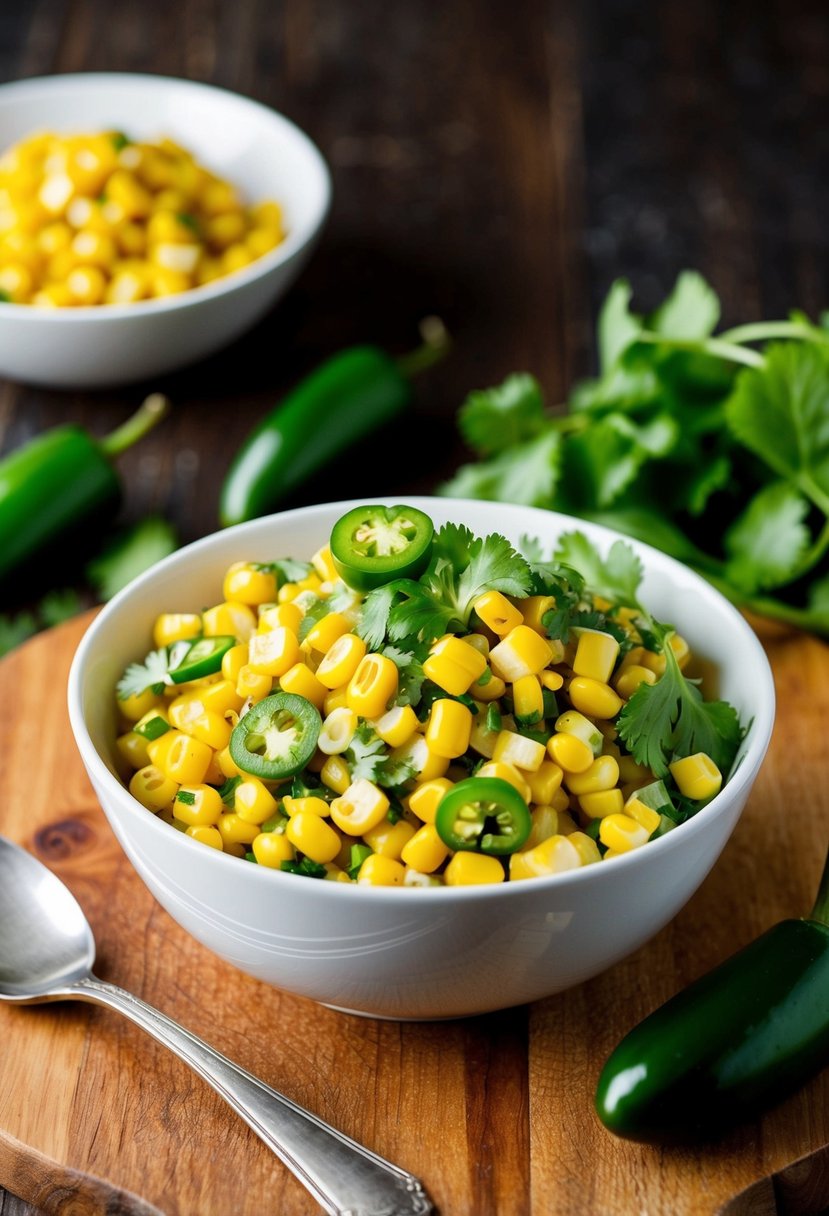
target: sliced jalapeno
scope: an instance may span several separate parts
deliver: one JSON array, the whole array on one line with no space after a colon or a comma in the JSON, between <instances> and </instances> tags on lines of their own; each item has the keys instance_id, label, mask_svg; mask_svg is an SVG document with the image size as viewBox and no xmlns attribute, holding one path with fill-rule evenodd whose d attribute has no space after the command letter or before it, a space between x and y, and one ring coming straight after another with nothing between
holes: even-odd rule
<instances>
[{"instance_id":1,"label":"sliced jalapeno","mask_svg":"<svg viewBox=\"0 0 829 1216\"><path fill-rule=\"evenodd\" d=\"M185 683L220 671L223 656L236 642L236 638L229 635L216 635L173 643L169 650L169 677L173 684Z\"/></svg>"},{"instance_id":2,"label":"sliced jalapeno","mask_svg":"<svg viewBox=\"0 0 829 1216\"><path fill-rule=\"evenodd\" d=\"M367 591L398 578L417 578L428 565L434 530L432 522L426 514L414 508L403 505L388 507L380 505L366 505L352 509L336 522L331 533L330 548L333 562L341 578L351 587L360 591Z\"/></svg>"},{"instance_id":3,"label":"sliced jalapeno","mask_svg":"<svg viewBox=\"0 0 829 1216\"><path fill-rule=\"evenodd\" d=\"M458 783L444 795L437 809L435 827L442 841L451 849L465 851L474 850L494 855L510 854L518 850L528 838L531 828L531 817L526 803L518 791L506 781L492 777L473 777Z\"/></svg>"},{"instance_id":4,"label":"sliced jalapeno","mask_svg":"<svg viewBox=\"0 0 829 1216\"><path fill-rule=\"evenodd\" d=\"M241 771L265 780L279 780L294 775L304 768L315 752L321 727L321 717L314 705L300 695L278 692L260 701L243 716L232 732L229 745L231 757Z\"/></svg>"}]
</instances>

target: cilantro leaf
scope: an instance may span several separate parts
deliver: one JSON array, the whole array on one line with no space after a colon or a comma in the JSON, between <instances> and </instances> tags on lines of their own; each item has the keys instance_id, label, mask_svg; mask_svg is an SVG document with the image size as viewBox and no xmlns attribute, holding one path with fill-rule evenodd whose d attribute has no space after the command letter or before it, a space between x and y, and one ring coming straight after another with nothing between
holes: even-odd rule
<instances>
[{"instance_id":1,"label":"cilantro leaf","mask_svg":"<svg viewBox=\"0 0 829 1216\"><path fill-rule=\"evenodd\" d=\"M639 607L638 592L643 575L642 561L624 541L615 541L609 551L606 559L602 559L595 547L582 532L564 533L559 539L555 557L559 561L578 570L590 590L616 604L631 607Z\"/></svg>"},{"instance_id":2,"label":"cilantro leaf","mask_svg":"<svg viewBox=\"0 0 829 1216\"><path fill-rule=\"evenodd\" d=\"M387 745L375 732L368 722L360 721L344 757L348 763L352 781L363 778L385 787L396 787L403 784L416 774L413 764L407 760L391 759Z\"/></svg>"},{"instance_id":3,"label":"cilantro leaf","mask_svg":"<svg viewBox=\"0 0 829 1216\"><path fill-rule=\"evenodd\" d=\"M720 304L717 295L701 275L693 271L683 271L679 276L671 294L649 319L649 329L675 339L701 339L712 333L720 318Z\"/></svg>"},{"instance_id":4,"label":"cilantro leaf","mask_svg":"<svg viewBox=\"0 0 829 1216\"><path fill-rule=\"evenodd\" d=\"M777 481L766 486L753 497L744 511L724 535L724 546L728 555L727 574L731 581L748 592L780 586L795 576L810 539L809 530L804 522L809 512L809 503L789 482Z\"/></svg>"},{"instance_id":5,"label":"cilantro leaf","mask_svg":"<svg viewBox=\"0 0 829 1216\"><path fill-rule=\"evenodd\" d=\"M68 588L64 590L55 590L48 593L39 604L40 615L46 627L52 627L60 624L78 614L84 607L80 596L75 590Z\"/></svg>"},{"instance_id":6,"label":"cilantro leaf","mask_svg":"<svg viewBox=\"0 0 829 1216\"><path fill-rule=\"evenodd\" d=\"M559 481L562 445L562 436L551 426L532 438L517 444L480 463L462 466L449 481L438 487L438 493L443 496L512 502L520 505L547 506L553 498Z\"/></svg>"},{"instance_id":7,"label":"cilantro leaf","mask_svg":"<svg viewBox=\"0 0 829 1216\"><path fill-rule=\"evenodd\" d=\"M387 635L389 615L397 593L394 582L376 588L367 595L362 606L359 620L356 627L356 632L366 643L370 650L379 651Z\"/></svg>"},{"instance_id":8,"label":"cilantro leaf","mask_svg":"<svg viewBox=\"0 0 829 1216\"><path fill-rule=\"evenodd\" d=\"M132 696L138 696L151 687L157 694L163 691L166 678L170 669L170 655L167 647L149 652L142 664L134 663L129 665L117 685L117 697L123 701Z\"/></svg>"},{"instance_id":9,"label":"cilantro leaf","mask_svg":"<svg viewBox=\"0 0 829 1216\"><path fill-rule=\"evenodd\" d=\"M502 535L491 534L484 538L476 538L469 547L470 560L460 579L457 595L464 614L464 624L468 620L472 602L486 591L496 590L506 595L520 598L529 594L531 583L529 567L524 559Z\"/></svg>"},{"instance_id":10,"label":"cilantro leaf","mask_svg":"<svg viewBox=\"0 0 829 1216\"><path fill-rule=\"evenodd\" d=\"M609 371L629 345L636 340L642 329L642 319L631 312L630 304L632 297L632 290L628 281L620 278L613 283L600 312L598 323L598 340L600 363L603 372Z\"/></svg>"},{"instance_id":11,"label":"cilantro leaf","mask_svg":"<svg viewBox=\"0 0 829 1216\"><path fill-rule=\"evenodd\" d=\"M398 669L398 691L394 704L401 706L410 705L414 707L419 703L422 685L425 677L421 660L411 651L389 645L383 647L382 654L393 661Z\"/></svg>"},{"instance_id":12,"label":"cilantro leaf","mask_svg":"<svg viewBox=\"0 0 829 1216\"><path fill-rule=\"evenodd\" d=\"M735 709L725 701L706 701L696 684L685 677L680 670L671 647L666 644L671 631L663 628L660 632L666 663L665 673L652 685L641 684L623 708L616 721L619 734L637 763L645 765L659 778L669 773L668 765L675 758L705 751L727 777L744 733Z\"/></svg>"},{"instance_id":13,"label":"cilantro leaf","mask_svg":"<svg viewBox=\"0 0 829 1216\"><path fill-rule=\"evenodd\" d=\"M791 481L825 513L829 515L829 356L823 348L809 343L775 343L766 347L764 367L742 371L725 408L727 422L734 435L781 477Z\"/></svg>"},{"instance_id":14,"label":"cilantro leaf","mask_svg":"<svg viewBox=\"0 0 829 1216\"><path fill-rule=\"evenodd\" d=\"M286 582L296 583L304 580L311 572L313 568L310 562L301 561L288 557L264 563L256 563L257 568L275 573L278 577L280 585Z\"/></svg>"},{"instance_id":15,"label":"cilantro leaf","mask_svg":"<svg viewBox=\"0 0 829 1216\"><path fill-rule=\"evenodd\" d=\"M118 535L99 557L90 562L87 568L87 575L102 600L108 600L140 574L177 549L178 542L170 523L158 517L149 517Z\"/></svg>"},{"instance_id":16,"label":"cilantro leaf","mask_svg":"<svg viewBox=\"0 0 829 1216\"><path fill-rule=\"evenodd\" d=\"M568 448L568 468L565 483L571 495L589 506L606 507L615 501L635 480L646 461L665 456L673 450L679 434L678 424L669 414L662 412L646 423L639 424L623 413L608 413L582 433L571 437Z\"/></svg>"},{"instance_id":17,"label":"cilantro leaf","mask_svg":"<svg viewBox=\"0 0 829 1216\"><path fill-rule=\"evenodd\" d=\"M21 612L14 616L0 615L0 657L6 654L36 633L38 629L37 620L31 612Z\"/></svg>"},{"instance_id":18,"label":"cilantro leaf","mask_svg":"<svg viewBox=\"0 0 829 1216\"><path fill-rule=\"evenodd\" d=\"M477 390L470 393L461 407L459 418L460 430L467 444L483 456L489 456L534 437L544 425L545 415L542 391L537 381L531 375L517 373L510 376L499 386L484 390Z\"/></svg>"}]
</instances>

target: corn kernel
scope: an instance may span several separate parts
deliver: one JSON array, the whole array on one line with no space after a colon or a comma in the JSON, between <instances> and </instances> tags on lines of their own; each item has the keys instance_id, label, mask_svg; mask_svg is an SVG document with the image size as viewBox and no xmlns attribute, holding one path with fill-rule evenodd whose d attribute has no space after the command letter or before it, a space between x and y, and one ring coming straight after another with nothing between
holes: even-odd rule
<instances>
[{"instance_id":1,"label":"corn kernel","mask_svg":"<svg viewBox=\"0 0 829 1216\"><path fill-rule=\"evenodd\" d=\"M320 778L325 786L340 795L344 795L350 786L351 780L348 765L339 755L330 755L320 770Z\"/></svg>"},{"instance_id":2,"label":"corn kernel","mask_svg":"<svg viewBox=\"0 0 829 1216\"><path fill-rule=\"evenodd\" d=\"M549 740L547 744L547 752L556 765L569 774L586 772L590 767L594 759L593 750L582 740L574 735L563 733L556 733Z\"/></svg>"},{"instance_id":3,"label":"corn kernel","mask_svg":"<svg viewBox=\"0 0 829 1216\"><path fill-rule=\"evenodd\" d=\"M539 595L526 597L520 601L520 610L524 624L546 638L547 634L543 624L543 616L555 608L555 600L553 596Z\"/></svg>"},{"instance_id":4,"label":"corn kernel","mask_svg":"<svg viewBox=\"0 0 829 1216\"><path fill-rule=\"evenodd\" d=\"M301 696L313 704L318 710L322 709L328 691L305 663L298 662L282 675L279 679L280 688L286 692Z\"/></svg>"},{"instance_id":5,"label":"corn kernel","mask_svg":"<svg viewBox=\"0 0 829 1216\"><path fill-rule=\"evenodd\" d=\"M500 637L505 636L523 623L522 613L501 593L497 591L489 591L475 600L473 607L478 616L484 624Z\"/></svg>"},{"instance_id":6,"label":"corn kernel","mask_svg":"<svg viewBox=\"0 0 829 1216\"><path fill-rule=\"evenodd\" d=\"M513 682L526 675L537 675L552 661L553 651L548 641L523 623L512 629L502 641L491 650L490 657L490 664L494 673L505 681Z\"/></svg>"},{"instance_id":7,"label":"corn kernel","mask_svg":"<svg viewBox=\"0 0 829 1216\"><path fill-rule=\"evenodd\" d=\"M442 777L423 782L415 787L408 799L408 808L424 823L433 824L439 804L446 793L453 785L452 781ZM415 869L421 868L415 865Z\"/></svg>"},{"instance_id":8,"label":"corn kernel","mask_svg":"<svg viewBox=\"0 0 829 1216\"><path fill-rule=\"evenodd\" d=\"M619 766L615 758L609 755L603 755L594 759L589 768L580 773L565 773L564 781L571 793L578 795L586 794L614 788L617 784L619 779Z\"/></svg>"},{"instance_id":9,"label":"corn kernel","mask_svg":"<svg viewBox=\"0 0 829 1216\"><path fill-rule=\"evenodd\" d=\"M258 609L258 632L265 632L280 627L287 627L298 635L303 617L302 607L292 601L283 603L262 603Z\"/></svg>"},{"instance_id":10,"label":"corn kernel","mask_svg":"<svg viewBox=\"0 0 829 1216\"><path fill-rule=\"evenodd\" d=\"M271 832L257 833L253 839L251 847L258 864L271 868L280 869L282 861L292 861L295 856L294 848L286 834Z\"/></svg>"},{"instance_id":11,"label":"corn kernel","mask_svg":"<svg viewBox=\"0 0 829 1216\"><path fill-rule=\"evenodd\" d=\"M204 636L217 636L232 635L240 642L249 642L257 627L257 618L249 605L228 601L208 609L202 615Z\"/></svg>"},{"instance_id":12,"label":"corn kernel","mask_svg":"<svg viewBox=\"0 0 829 1216\"><path fill-rule=\"evenodd\" d=\"M550 803L556 792L560 788L563 777L563 769L552 760L544 759L535 771L526 771L526 779L531 791L531 798L534 803L541 804L546 804Z\"/></svg>"},{"instance_id":13,"label":"corn kernel","mask_svg":"<svg viewBox=\"0 0 829 1216\"><path fill-rule=\"evenodd\" d=\"M244 821L259 826L276 813L278 804L264 784L256 778L251 776L245 776L235 790L234 795L235 813Z\"/></svg>"},{"instance_id":14,"label":"corn kernel","mask_svg":"<svg viewBox=\"0 0 829 1216\"><path fill-rule=\"evenodd\" d=\"M290 795L284 795L282 802L283 807L287 815L291 817L297 814L311 813L326 818L330 815L330 804L323 798L312 795L300 797L294 797Z\"/></svg>"},{"instance_id":15,"label":"corn kernel","mask_svg":"<svg viewBox=\"0 0 829 1216\"><path fill-rule=\"evenodd\" d=\"M339 637L325 654L316 671L316 677L327 688L332 690L350 682L366 653L366 643L354 633L346 633Z\"/></svg>"},{"instance_id":16,"label":"corn kernel","mask_svg":"<svg viewBox=\"0 0 829 1216\"><path fill-rule=\"evenodd\" d=\"M129 783L129 791L146 809L153 811L157 811L168 805L175 796L178 789L177 783L154 765L150 764L140 769L134 774Z\"/></svg>"},{"instance_id":17,"label":"corn kernel","mask_svg":"<svg viewBox=\"0 0 829 1216\"><path fill-rule=\"evenodd\" d=\"M358 873L357 882L363 885L372 885L395 886L402 885L405 875L405 868L396 860L373 853L365 859Z\"/></svg>"},{"instance_id":18,"label":"corn kernel","mask_svg":"<svg viewBox=\"0 0 829 1216\"><path fill-rule=\"evenodd\" d=\"M156 647L164 647L176 641L189 639L197 636L201 633L202 623L199 615L190 613L168 613L157 616L153 629L153 639Z\"/></svg>"},{"instance_id":19,"label":"corn kernel","mask_svg":"<svg viewBox=\"0 0 829 1216\"><path fill-rule=\"evenodd\" d=\"M182 822L192 826L211 826L217 823L224 810L224 805L217 790L206 783L196 785L182 785L176 794L173 809L174 816Z\"/></svg>"},{"instance_id":20,"label":"corn kernel","mask_svg":"<svg viewBox=\"0 0 829 1216\"><path fill-rule=\"evenodd\" d=\"M256 634L250 638L248 645L249 653L249 666L258 674L279 678L300 661L301 655L297 637L292 631L283 626L263 634Z\"/></svg>"},{"instance_id":21,"label":"corn kernel","mask_svg":"<svg viewBox=\"0 0 829 1216\"><path fill-rule=\"evenodd\" d=\"M427 822L412 835L401 851L400 858L406 865L419 872L426 874L431 873L440 867L449 855L450 851L438 834L432 822Z\"/></svg>"},{"instance_id":22,"label":"corn kernel","mask_svg":"<svg viewBox=\"0 0 829 1216\"><path fill-rule=\"evenodd\" d=\"M235 812L227 812L222 815L216 825L217 829L222 837L226 852L229 845L250 845L260 834L259 825L244 820Z\"/></svg>"},{"instance_id":23,"label":"corn kernel","mask_svg":"<svg viewBox=\"0 0 829 1216\"><path fill-rule=\"evenodd\" d=\"M452 886L497 884L505 880L504 868L498 859L489 855L470 852L457 852L451 858L444 873L444 879L447 885Z\"/></svg>"},{"instance_id":24,"label":"corn kernel","mask_svg":"<svg viewBox=\"0 0 829 1216\"><path fill-rule=\"evenodd\" d=\"M304 644L307 649L315 650L324 655L328 652L337 640L351 630L351 622L341 613L331 612L319 620L306 635Z\"/></svg>"},{"instance_id":25,"label":"corn kernel","mask_svg":"<svg viewBox=\"0 0 829 1216\"><path fill-rule=\"evenodd\" d=\"M368 846L377 854L382 856L400 860L403 849L415 834L415 827L403 818L392 824L386 817L374 828L368 830L363 833L363 838Z\"/></svg>"},{"instance_id":26,"label":"corn kernel","mask_svg":"<svg viewBox=\"0 0 829 1216\"><path fill-rule=\"evenodd\" d=\"M331 802L331 817L336 825L343 831L351 835L359 835L376 826L385 816L389 807L389 801L385 794L375 785L363 777L351 783L344 793Z\"/></svg>"},{"instance_id":27,"label":"corn kernel","mask_svg":"<svg viewBox=\"0 0 829 1216\"><path fill-rule=\"evenodd\" d=\"M619 643L612 635L597 630L583 629L579 631L576 650L572 665L575 675L586 677L604 684L608 683L619 653Z\"/></svg>"},{"instance_id":28,"label":"corn kernel","mask_svg":"<svg viewBox=\"0 0 829 1216\"><path fill-rule=\"evenodd\" d=\"M514 715L518 723L527 726L534 725L542 720L544 716L544 703L541 683L538 677L534 675L528 675L515 681L512 687L513 695Z\"/></svg>"},{"instance_id":29,"label":"corn kernel","mask_svg":"<svg viewBox=\"0 0 829 1216\"><path fill-rule=\"evenodd\" d=\"M150 763L147 748L147 740L133 731L129 731L117 737L116 744L119 753L128 764L135 770L142 768Z\"/></svg>"},{"instance_id":30,"label":"corn kernel","mask_svg":"<svg viewBox=\"0 0 829 1216\"><path fill-rule=\"evenodd\" d=\"M515 787L529 805L531 798L531 792L529 784L523 774L512 764L502 761L489 761L479 768L477 775L481 777L496 777L504 780Z\"/></svg>"},{"instance_id":31,"label":"corn kernel","mask_svg":"<svg viewBox=\"0 0 829 1216\"><path fill-rule=\"evenodd\" d=\"M291 817L285 829L285 835L296 848L312 860L322 864L333 860L340 851L341 843L339 835L321 816L310 812L300 812Z\"/></svg>"},{"instance_id":32,"label":"corn kernel","mask_svg":"<svg viewBox=\"0 0 829 1216\"><path fill-rule=\"evenodd\" d=\"M457 701L442 698L433 702L425 735L426 745L433 754L450 759L462 756L469 746L472 725L472 713L466 706Z\"/></svg>"},{"instance_id":33,"label":"corn kernel","mask_svg":"<svg viewBox=\"0 0 829 1216\"><path fill-rule=\"evenodd\" d=\"M602 819L609 815L620 814L624 808L624 796L620 788L601 790L582 794L578 796L579 806L583 813L592 819Z\"/></svg>"},{"instance_id":34,"label":"corn kernel","mask_svg":"<svg viewBox=\"0 0 829 1216\"><path fill-rule=\"evenodd\" d=\"M722 784L722 774L717 766L706 753L701 752L675 761L669 764L670 771L681 794L693 800L700 801L709 799L719 792Z\"/></svg>"},{"instance_id":35,"label":"corn kernel","mask_svg":"<svg viewBox=\"0 0 829 1216\"><path fill-rule=\"evenodd\" d=\"M575 710L569 710L559 716L556 721L555 728L557 732L572 735L581 740L590 748L594 756L601 755L604 744L604 738L598 727L583 714Z\"/></svg>"},{"instance_id":36,"label":"corn kernel","mask_svg":"<svg viewBox=\"0 0 829 1216\"><path fill-rule=\"evenodd\" d=\"M277 582L275 573L253 563L239 561L232 564L226 572L223 583L223 593L225 601L232 601L255 606L275 600L277 592Z\"/></svg>"},{"instance_id":37,"label":"corn kernel","mask_svg":"<svg viewBox=\"0 0 829 1216\"><path fill-rule=\"evenodd\" d=\"M537 741L508 730L503 730L498 734L493 754L493 760L510 764L527 772L535 772L539 770L544 760L546 753L545 746Z\"/></svg>"},{"instance_id":38,"label":"corn kernel","mask_svg":"<svg viewBox=\"0 0 829 1216\"><path fill-rule=\"evenodd\" d=\"M251 698L255 702L263 699L271 693L273 685L273 680L271 676L257 672L250 664L246 664L241 667L237 678L236 687L237 694L245 699Z\"/></svg>"},{"instance_id":39,"label":"corn kernel","mask_svg":"<svg viewBox=\"0 0 829 1216\"><path fill-rule=\"evenodd\" d=\"M510 877L512 881L560 873L578 868L582 865L580 853L571 842L569 836L553 835L531 850L512 854L510 858Z\"/></svg>"},{"instance_id":40,"label":"corn kernel","mask_svg":"<svg viewBox=\"0 0 829 1216\"><path fill-rule=\"evenodd\" d=\"M649 837L658 828L661 822L661 815L654 809L648 806L634 795L626 800L624 807L624 814L637 822L645 829Z\"/></svg>"},{"instance_id":41,"label":"corn kernel","mask_svg":"<svg viewBox=\"0 0 829 1216\"><path fill-rule=\"evenodd\" d=\"M394 748L401 746L410 740L417 730L419 724L416 714L410 705L395 706L379 718L374 724L375 731L378 735L389 747Z\"/></svg>"},{"instance_id":42,"label":"corn kernel","mask_svg":"<svg viewBox=\"0 0 829 1216\"><path fill-rule=\"evenodd\" d=\"M347 694L347 705L356 713L366 719L378 718L384 713L390 701L395 697L398 687L398 668L392 660L380 654L367 654L360 662L348 685Z\"/></svg>"},{"instance_id":43,"label":"corn kernel","mask_svg":"<svg viewBox=\"0 0 829 1216\"><path fill-rule=\"evenodd\" d=\"M449 766L449 759L432 750L424 736L418 733L413 736L409 741L400 747L392 749L390 753L390 758L394 763L401 761L412 766L415 773L420 781L427 781L444 776Z\"/></svg>"},{"instance_id":44,"label":"corn kernel","mask_svg":"<svg viewBox=\"0 0 829 1216\"><path fill-rule=\"evenodd\" d=\"M158 765L169 777L182 784L197 785L203 782L212 758L212 749L209 745L186 734L176 731L169 731L156 742L165 745L163 759L158 761Z\"/></svg>"},{"instance_id":45,"label":"corn kernel","mask_svg":"<svg viewBox=\"0 0 829 1216\"><path fill-rule=\"evenodd\" d=\"M643 683L650 685L655 684L657 677L653 671L641 665L631 664L616 677L614 685L616 692L621 698L628 700Z\"/></svg>"},{"instance_id":46,"label":"corn kernel","mask_svg":"<svg viewBox=\"0 0 829 1216\"><path fill-rule=\"evenodd\" d=\"M358 724L357 714L345 705L335 709L325 718L320 733L317 745L320 751L329 756L338 755L347 750L351 743Z\"/></svg>"},{"instance_id":47,"label":"corn kernel","mask_svg":"<svg viewBox=\"0 0 829 1216\"><path fill-rule=\"evenodd\" d=\"M648 831L634 819L624 814L612 814L602 818L599 830L599 838L606 847L613 850L616 854L627 852L644 844L648 839Z\"/></svg>"},{"instance_id":48,"label":"corn kernel","mask_svg":"<svg viewBox=\"0 0 829 1216\"><path fill-rule=\"evenodd\" d=\"M458 696L467 692L473 683L478 680L487 668L486 658L475 648L462 639L449 635L440 639L432 648L429 656L422 666L427 677L452 696Z\"/></svg>"},{"instance_id":49,"label":"corn kernel","mask_svg":"<svg viewBox=\"0 0 829 1216\"><path fill-rule=\"evenodd\" d=\"M568 835L568 839L579 855L582 865L593 864L601 860L601 854L595 841L587 834L579 831L575 831Z\"/></svg>"}]
</instances>

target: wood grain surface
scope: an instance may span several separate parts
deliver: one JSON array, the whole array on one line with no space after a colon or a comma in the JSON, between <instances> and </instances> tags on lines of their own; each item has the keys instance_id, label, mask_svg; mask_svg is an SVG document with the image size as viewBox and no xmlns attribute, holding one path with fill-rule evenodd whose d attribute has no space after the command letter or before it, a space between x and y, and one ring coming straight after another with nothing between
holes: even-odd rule
<instances>
[{"instance_id":1,"label":"wood grain surface","mask_svg":"<svg viewBox=\"0 0 829 1216\"><path fill-rule=\"evenodd\" d=\"M278 1089L372 1148L421 1176L443 1216L681 1216L711 1216L733 1195L829 1140L829 1072L774 1110L709 1147L662 1151L622 1142L604 1132L592 1113L592 1096L600 1066L620 1036L650 1010L778 919L807 912L816 889L829 827L825 726L829 705L829 647L813 639L777 632L767 639L780 708L770 752L742 820L711 876L675 921L632 957L587 984L529 1007L448 1023L402 1024L350 1017L271 989L221 962L185 934L153 900L122 855L87 782L69 730L62 692L72 654L86 622L84 617L32 640L0 665L0 831L37 855L70 886L90 918L98 944L100 974L143 996ZM318 1210L297 1182L210 1090L171 1055L114 1013L69 1004L34 1008L0 1008L0 1183L48 1213L190 1216L300 1216Z\"/></svg>"}]
</instances>

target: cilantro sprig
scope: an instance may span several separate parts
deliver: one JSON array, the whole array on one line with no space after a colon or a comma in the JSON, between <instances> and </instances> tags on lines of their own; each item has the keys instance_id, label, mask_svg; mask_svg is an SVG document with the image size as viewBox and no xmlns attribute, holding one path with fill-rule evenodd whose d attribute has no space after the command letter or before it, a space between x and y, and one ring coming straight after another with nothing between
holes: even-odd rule
<instances>
[{"instance_id":1,"label":"cilantro sprig","mask_svg":"<svg viewBox=\"0 0 829 1216\"><path fill-rule=\"evenodd\" d=\"M716 294L700 275L685 271L664 303L648 316L633 311L631 286L623 279L612 285L597 322L598 376L573 387L564 409L547 411L539 383L529 374L512 375L496 388L471 392L459 414L460 430L479 460L461 468L442 490L445 494L545 507L601 522L654 545L696 569L738 605L829 637L829 313L816 324L797 311L786 320L752 323L717 332L721 309Z\"/></svg>"}]
</instances>

